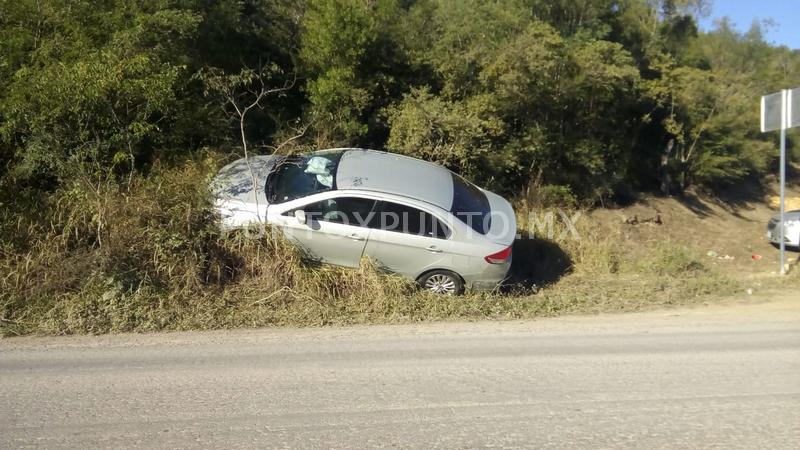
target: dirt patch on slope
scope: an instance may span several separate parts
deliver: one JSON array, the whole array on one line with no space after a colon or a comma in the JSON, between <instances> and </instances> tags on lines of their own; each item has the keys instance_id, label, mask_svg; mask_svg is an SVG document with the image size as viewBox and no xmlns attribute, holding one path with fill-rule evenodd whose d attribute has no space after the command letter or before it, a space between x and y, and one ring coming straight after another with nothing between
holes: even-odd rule
<instances>
[{"instance_id":1,"label":"dirt patch on slope","mask_svg":"<svg viewBox=\"0 0 800 450\"><path fill-rule=\"evenodd\" d=\"M731 203L709 196L688 193L684 196L668 198L646 197L639 202L628 207L616 209L597 209L587 214L587 220L611 240L620 243L624 251L634 254L660 242L668 242L684 246L707 265L716 268L725 273L749 277L776 274L779 269L779 251L769 243L766 237L766 224L776 212L768 204L768 197L759 200ZM798 252L788 251L787 260L794 270L800 270L797 266ZM797 190L792 188L790 195L798 196Z\"/></svg>"}]
</instances>

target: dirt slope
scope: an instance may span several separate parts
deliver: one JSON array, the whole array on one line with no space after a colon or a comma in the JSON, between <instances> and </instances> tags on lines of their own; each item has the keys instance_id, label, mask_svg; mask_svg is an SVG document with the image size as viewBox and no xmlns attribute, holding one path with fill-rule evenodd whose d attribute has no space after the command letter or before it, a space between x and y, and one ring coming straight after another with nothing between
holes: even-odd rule
<instances>
[{"instance_id":1,"label":"dirt slope","mask_svg":"<svg viewBox=\"0 0 800 450\"><path fill-rule=\"evenodd\" d=\"M643 245L666 241L684 246L708 265L726 272L749 276L769 275L779 271L779 251L766 240L766 223L777 212L768 205L771 192L756 200L742 201L732 201L691 193L681 197L664 198L656 197L646 197L632 206L616 209L597 209L587 214L587 220L602 230L602 234L622 243L628 252L638 252ZM787 260L794 270L799 253L791 251L787 255ZM789 189L789 197L797 197L799 193L797 189Z\"/></svg>"}]
</instances>

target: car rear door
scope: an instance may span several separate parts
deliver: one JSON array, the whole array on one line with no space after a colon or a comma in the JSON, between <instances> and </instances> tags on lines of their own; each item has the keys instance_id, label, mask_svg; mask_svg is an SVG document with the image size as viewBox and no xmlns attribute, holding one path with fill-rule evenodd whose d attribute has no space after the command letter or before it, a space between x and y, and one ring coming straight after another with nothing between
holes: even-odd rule
<instances>
[{"instance_id":1,"label":"car rear door","mask_svg":"<svg viewBox=\"0 0 800 450\"><path fill-rule=\"evenodd\" d=\"M371 228L364 254L377 260L378 265L393 272L414 278L428 269L450 267L452 260L452 242L448 240L450 233L449 228L429 212L399 202L379 201L373 219L370 223Z\"/></svg>"},{"instance_id":2,"label":"car rear door","mask_svg":"<svg viewBox=\"0 0 800 450\"><path fill-rule=\"evenodd\" d=\"M347 196L326 199L291 209L283 213L282 222L285 235L304 249L311 258L327 263L350 267L358 267L371 230L366 225L366 219L374 208L376 200ZM293 217L296 210L303 210L307 218L307 223L300 223Z\"/></svg>"}]
</instances>

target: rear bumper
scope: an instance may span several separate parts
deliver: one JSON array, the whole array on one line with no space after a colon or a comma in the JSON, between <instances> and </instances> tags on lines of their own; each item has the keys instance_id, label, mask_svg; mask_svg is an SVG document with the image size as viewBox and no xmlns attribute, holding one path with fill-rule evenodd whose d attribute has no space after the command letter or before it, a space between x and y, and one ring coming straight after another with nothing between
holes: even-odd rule
<instances>
[{"instance_id":1,"label":"rear bumper","mask_svg":"<svg viewBox=\"0 0 800 450\"><path fill-rule=\"evenodd\" d=\"M498 288L501 282L505 280L511 265L511 257L506 262L499 264L486 264L486 268L482 272L470 275L463 276L466 287L471 290L480 291L490 291Z\"/></svg>"}]
</instances>

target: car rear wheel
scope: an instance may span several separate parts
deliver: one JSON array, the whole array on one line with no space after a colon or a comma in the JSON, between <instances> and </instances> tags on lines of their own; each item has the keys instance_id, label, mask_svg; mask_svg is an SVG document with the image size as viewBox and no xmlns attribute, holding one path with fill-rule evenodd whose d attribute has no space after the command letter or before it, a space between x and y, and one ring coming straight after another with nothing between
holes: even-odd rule
<instances>
[{"instance_id":1,"label":"car rear wheel","mask_svg":"<svg viewBox=\"0 0 800 450\"><path fill-rule=\"evenodd\" d=\"M448 295L458 295L463 293L464 289L464 284L460 277L453 272L445 270L435 270L425 274L418 279L419 286L426 290L434 293Z\"/></svg>"}]
</instances>

